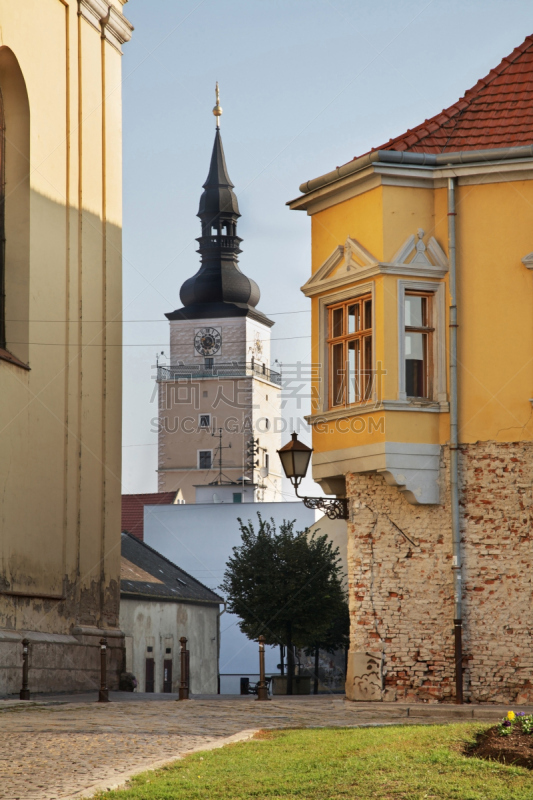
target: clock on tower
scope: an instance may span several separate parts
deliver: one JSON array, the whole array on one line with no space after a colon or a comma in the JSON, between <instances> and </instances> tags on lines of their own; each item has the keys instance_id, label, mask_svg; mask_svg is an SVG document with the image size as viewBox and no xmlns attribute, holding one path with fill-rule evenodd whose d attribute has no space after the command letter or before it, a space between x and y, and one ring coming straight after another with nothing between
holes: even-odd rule
<instances>
[{"instance_id":1,"label":"clock on tower","mask_svg":"<svg viewBox=\"0 0 533 800\"><path fill-rule=\"evenodd\" d=\"M197 352L205 356L211 356L219 351L222 343L222 339L220 331L212 327L205 327L196 331L194 339L194 345Z\"/></svg>"}]
</instances>

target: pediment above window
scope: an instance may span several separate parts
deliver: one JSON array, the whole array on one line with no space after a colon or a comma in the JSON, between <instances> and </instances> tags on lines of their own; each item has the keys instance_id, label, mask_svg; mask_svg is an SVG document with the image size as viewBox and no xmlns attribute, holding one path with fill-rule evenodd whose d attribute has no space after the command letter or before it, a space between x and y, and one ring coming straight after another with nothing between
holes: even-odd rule
<instances>
[{"instance_id":1,"label":"pediment above window","mask_svg":"<svg viewBox=\"0 0 533 800\"><path fill-rule=\"evenodd\" d=\"M354 238L347 237L345 244L337 246L333 252L306 283L300 289L307 296L312 296L362 279L366 279L379 274L393 274L417 277L433 277L442 278L448 270L448 258L434 237L430 237L426 245L424 241L424 229L418 229L417 233L408 237L390 262L381 262Z\"/></svg>"},{"instance_id":2,"label":"pediment above window","mask_svg":"<svg viewBox=\"0 0 533 800\"><path fill-rule=\"evenodd\" d=\"M523 264L525 265L527 269L533 269L533 251L525 256L521 259Z\"/></svg>"}]
</instances>

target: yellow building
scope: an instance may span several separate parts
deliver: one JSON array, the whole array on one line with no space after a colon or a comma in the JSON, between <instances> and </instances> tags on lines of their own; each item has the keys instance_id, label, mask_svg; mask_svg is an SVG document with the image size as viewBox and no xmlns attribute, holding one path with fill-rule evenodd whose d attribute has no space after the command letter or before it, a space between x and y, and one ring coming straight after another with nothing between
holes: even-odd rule
<instances>
[{"instance_id":1,"label":"yellow building","mask_svg":"<svg viewBox=\"0 0 533 800\"><path fill-rule=\"evenodd\" d=\"M327 492L349 498L348 555L352 627L347 692L351 699L444 701L451 700L532 702L533 696L531 645L531 515L533 468L533 279L533 100L533 40L531 36L455 104L419 126L339 168L300 186L302 195L289 204L292 209L306 210L312 219L312 275L301 291L312 301L313 362L318 365L310 423L313 428L313 476Z\"/></svg>"},{"instance_id":2,"label":"yellow building","mask_svg":"<svg viewBox=\"0 0 533 800\"><path fill-rule=\"evenodd\" d=\"M103 632L109 637L111 681L115 683L122 656L122 635L119 629L121 414L121 45L131 37L131 26L123 15L123 0L0 0L1 257L0 350L0 695L20 690L21 638L30 640L30 689L40 691L98 688L99 640Z\"/></svg>"}]
</instances>

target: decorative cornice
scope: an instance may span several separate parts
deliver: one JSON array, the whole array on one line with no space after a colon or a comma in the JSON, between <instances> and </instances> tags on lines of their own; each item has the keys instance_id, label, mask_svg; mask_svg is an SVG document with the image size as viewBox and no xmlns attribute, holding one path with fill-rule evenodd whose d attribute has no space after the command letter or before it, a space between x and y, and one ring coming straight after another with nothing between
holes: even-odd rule
<instances>
[{"instance_id":1,"label":"decorative cornice","mask_svg":"<svg viewBox=\"0 0 533 800\"><path fill-rule=\"evenodd\" d=\"M486 151L486 158L467 160L455 162L450 154L448 165L444 158L433 161L422 158L425 154L410 154L422 156L420 163L390 163L382 161L383 151L371 154L347 165L335 174L331 173L330 180L317 179L301 186L309 186L305 193L286 203L293 210L305 210L311 215L380 186L395 186L425 188L443 188L450 176L456 177L459 185L473 185L521 180L533 180L533 168L532 147L513 148L516 153L514 159L497 158L497 151Z\"/></svg>"},{"instance_id":2,"label":"decorative cornice","mask_svg":"<svg viewBox=\"0 0 533 800\"><path fill-rule=\"evenodd\" d=\"M113 6L103 0L78 0L79 14L97 30L105 35L106 40L121 52L121 45L131 39L133 29L133 25Z\"/></svg>"}]
</instances>

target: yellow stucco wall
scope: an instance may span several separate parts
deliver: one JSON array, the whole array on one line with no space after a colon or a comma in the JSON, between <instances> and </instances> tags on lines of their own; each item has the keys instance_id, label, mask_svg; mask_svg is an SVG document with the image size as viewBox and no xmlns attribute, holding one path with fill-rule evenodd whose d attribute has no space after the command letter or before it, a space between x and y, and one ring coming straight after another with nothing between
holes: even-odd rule
<instances>
[{"instance_id":1,"label":"yellow stucco wall","mask_svg":"<svg viewBox=\"0 0 533 800\"><path fill-rule=\"evenodd\" d=\"M504 180L499 173L493 181L470 185L460 183L456 189L459 389L459 436L461 442L530 440L533 435L533 413L529 399L533 394L533 277L520 260L533 249L533 180ZM383 185L312 214L312 273L351 235L379 260L390 261L408 237L423 227L425 242L433 235L446 253L448 248L447 188L420 188L412 186ZM377 275L371 278L375 285L375 358L385 369L380 400L398 399L398 280L412 278L407 269L405 275ZM383 417L386 441L443 444L449 440L449 415L444 411L437 413L387 410L363 415L363 419ZM382 441L384 437L378 425L371 431L341 433L335 420L316 426L312 444L318 453ZM314 364L320 362L319 329L319 299L334 291L329 290L312 298L312 348ZM446 276L445 306L446 372L448 376L448 309L450 302ZM319 407L317 383L313 408L314 415L327 409ZM358 284L354 279L335 292ZM350 407L344 416L350 419Z\"/></svg>"},{"instance_id":2,"label":"yellow stucco wall","mask_svg":"<svg viewBox=\"0 0 533 800\"><path fill-rule=\"evenodd\" d=\"M75 0L0 0L0 86L6 107L6 283L7 349L31 367L29 371L0 359L0 491L2 498L0 529L0 627L69 633L75 624L111 627L117 626L120 557L121 437L121 55L110 41L102 39L99 24L79 15ZM10 162L9 137L15 138L14 147L21 147L17 118L21 87L13 87L18 69L27 97L29 132L27 169L22 183L9 179ZM20 190L27 184L28 220L23 220L24 197ZM24 230L27 234L28 254L24 263ZM40 593L39 608L30 597ZM112 3L120 12L123 3ZM26 596L19 600L11 592Z\"/></svg>"},{"instance_id":3,"label":"yellow stucco wall","mask_svg":"<svg viewBox=\"0 0 533 800\"><path fill-rule=\"evenodd\" d=\"M374 189L324 210L312 216L311 224L312 234L312 272L314 273L331 254L335 247L344 243L348 235L358 240L379 259L383 259L383 191L382 186Z\"/></svg>"}]
</instances>

